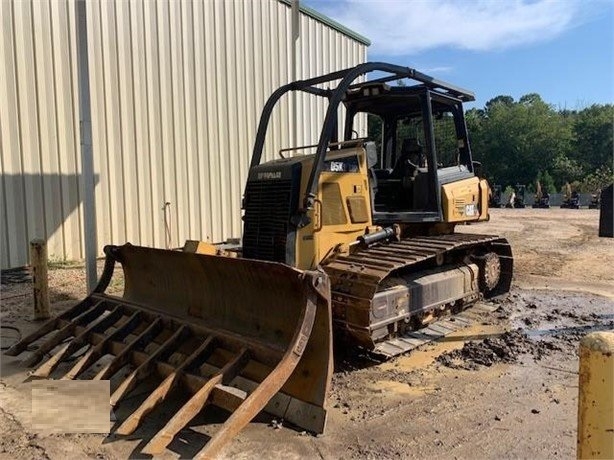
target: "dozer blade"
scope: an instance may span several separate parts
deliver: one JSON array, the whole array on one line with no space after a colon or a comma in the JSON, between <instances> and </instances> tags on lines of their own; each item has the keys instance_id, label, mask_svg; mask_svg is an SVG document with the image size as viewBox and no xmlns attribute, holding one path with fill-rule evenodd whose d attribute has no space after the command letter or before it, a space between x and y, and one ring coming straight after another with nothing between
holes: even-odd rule
<instances>
[{"instance_id":1,"label":"dozer blade","mask_svg":"<svg viewBox=\"0 0 614 460\"><path fill-rule=\"evenodd\" d=\"M188 400L149 441L144 451L151 454L160 453L189 422L208 405L216 405L230 412L230 416L196 457L212 457L262 410L311 432L323 433L326 417L326 399L332 374L332 326L328 275L318 271L300 271L283 264L132 246L128 244L123 246L107 246L105 268L98 286L92 294L73 308L51 320L7 351L7 355L18 355L33 345L38 347L27 362L37 364L48 352L55 353L33 373L39 377L55 376L66 379L77 379L102 358L112 356L93 379L110 379L128 364L133 369L114 389L110 404L116 405L143 381L154 379L160 383L132 414L122 421L115 433L129 434L135 431L144 418L175 392L188 392ZM104 293L110 282L117 261L123 267L125 288L122 298ZM87 345L86 353L70 368L63 362Z\"/></svg>"}]
</instances>

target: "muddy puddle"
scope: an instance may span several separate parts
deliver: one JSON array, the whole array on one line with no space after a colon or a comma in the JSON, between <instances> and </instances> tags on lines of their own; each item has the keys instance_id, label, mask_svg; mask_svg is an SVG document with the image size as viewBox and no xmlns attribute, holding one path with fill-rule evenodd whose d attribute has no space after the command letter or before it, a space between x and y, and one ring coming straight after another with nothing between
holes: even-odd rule
<instances>
[{"instance_id":1,"label":"muddy puddle","mask_svg":"<svg viewBox=\"0 0 614 460\"><path fill-rule=\"evenodd\" d=\"M462 348L468 341L482 340L491 337L496 337L504 333L506 329L504 325L489 324L473 324L473 325L455 332L437 341L412 351L411 353L405 356L401 356L379 365L379 369L385 372L390 370L409 372L416 370L422 369L436 362L439 356L443 354L450 353Z\"/></svg>"}]
</instances>

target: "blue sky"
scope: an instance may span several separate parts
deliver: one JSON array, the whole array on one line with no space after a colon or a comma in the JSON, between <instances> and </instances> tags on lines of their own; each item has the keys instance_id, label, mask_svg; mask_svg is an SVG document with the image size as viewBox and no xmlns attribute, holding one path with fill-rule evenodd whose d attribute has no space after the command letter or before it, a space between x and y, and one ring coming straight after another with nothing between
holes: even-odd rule
<instances>
[{"instance_id":1,"label":"blue sky","mask_svg":"<svg viewBox=\"0 0 614 460\"><path fill-rule=\"evenodd\" d=\"M372 44L368 51L369 61L385 61L412 67L475 92L477 102L471 105L482 107L486 101L498 95L510 95L516 99L527 93L538 92L545 101L561 108L576 109L596 103L614 103L614 0L402 0L301 0L304 4L332 18L370 39Z\"/></svg>"}]
</instances>

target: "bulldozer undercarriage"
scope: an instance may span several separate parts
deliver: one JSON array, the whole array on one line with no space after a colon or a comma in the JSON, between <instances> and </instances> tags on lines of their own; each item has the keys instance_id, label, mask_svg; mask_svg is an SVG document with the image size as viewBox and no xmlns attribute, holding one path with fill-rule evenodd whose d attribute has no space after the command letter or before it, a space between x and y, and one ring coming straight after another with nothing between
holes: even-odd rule
<instances>
[{"instance_id":1,"label":"bulldozer undercarriage","mask_svg":"<svg viewBox=\"0 0 614 460\"><path fill-rule=\"evenodd\" d=\"M363 249L349 256L338 257L323 267L331 278L333 318L338 333L351 337L351 341L378 355L388 358L408 351L424 343L432 331L439 330L443 333L449 333L457 329L445 324L434 325L428 330L416 331L448 313L458 313L473 304L483 296L490 297L509 291L514 263L508 241L496 236L464 234L445 235L417 237ZM432 340L441 337L441 333L435 333Z\"/></svg>"}]
</instances>

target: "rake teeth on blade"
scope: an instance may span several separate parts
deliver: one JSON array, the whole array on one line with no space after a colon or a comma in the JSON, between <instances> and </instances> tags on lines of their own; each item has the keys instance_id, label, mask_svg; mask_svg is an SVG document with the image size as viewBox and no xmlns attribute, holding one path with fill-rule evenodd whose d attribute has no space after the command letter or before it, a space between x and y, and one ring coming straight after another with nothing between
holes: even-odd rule
<instances>
[{"instance_id":1,"label":"rake teeth on blade","mask_svg":"<svg viewBox=\"0 0 614 460\"><path fill-rule=\"evenodd\" d=\"M332 374L332 330L328 276L320 271L300 271L282 264L139 247L128 245L106 247L105 269L96 290L78 305L48 322L7 351L8 355L18 355L34 345L38 347L25 362L34 365L51 354L32 374L38 377L57 376L66 380L94 374L90 371L99 362L102 367L92 379L119 379L110 401L114 406L141 383L154 380L159 384L134 411L122 421L115 433L125 435L133 433L147 416L174 395L189 394L188 400L147 443L143 452L159 454L192 419L209 405L218 406L232 413L197 456L211 458L262 410L309 431L319 433L325 429L326 399ZM104 294L112 276L116 261L123 268L125 290L122 298ZM77 361L69 366L67 362L74 354L89 346ZM133 369L124 378L116 374L127 365Z\"/></svg>"}]
</instances>

